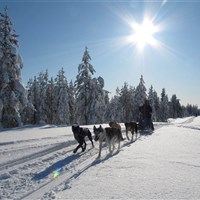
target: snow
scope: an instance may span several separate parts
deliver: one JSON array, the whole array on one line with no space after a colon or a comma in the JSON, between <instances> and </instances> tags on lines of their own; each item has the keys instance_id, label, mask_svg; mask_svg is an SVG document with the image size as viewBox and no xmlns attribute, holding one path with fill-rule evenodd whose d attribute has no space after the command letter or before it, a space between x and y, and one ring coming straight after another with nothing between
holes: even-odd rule
<instances>
[{"instance_id":1,"label":"snow","mask_svg":"<svg viewBox=\"0 0 200 200\"><path fill-rule=\"evenodd\" d=\"M141 134L137 140L132 142L126 140L122 141L120 152L115 151L111 156L105 144L103 147L102 157L97 160L99 143L95 141L95 148L92 148L90 141L87 140L87 145L86 150L83 154L79 149L77 153L73 155L73 149L77 146L77 142L75 141L70 127L64 126L28 126L12 129L2 129L0 133L0 199L40 199L44 200L51 199L200 199L200 193L199 187L200 181L200 117L190 117L181 119L169 119L168 123L155 123L155 130L153 134ZM93 132L93 125L88 126L83 126L88 128ZM123 136L125 137L124 127L122 123ZM102 125L106 127L107 123Z\"/></svg>"}]
</instances>

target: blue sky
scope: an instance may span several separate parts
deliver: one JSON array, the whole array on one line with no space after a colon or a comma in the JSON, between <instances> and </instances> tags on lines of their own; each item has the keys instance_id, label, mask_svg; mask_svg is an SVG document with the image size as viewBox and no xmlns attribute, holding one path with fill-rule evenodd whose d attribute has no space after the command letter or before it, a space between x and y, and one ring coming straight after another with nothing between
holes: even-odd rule
<instances>
[{"instance_id":1,"label":"blue sky","mask_svg":"<svg viewBox=\"0 0 200 200\"><path fill-rule=\"evenodd\" d=\"M199 90L200 80L200 53L199 49L200 43L200 28L199 24L200 14L200 1L113 1L109 0L103 1L96 1L38 0L34 1L24 0L10 0L4 1L0 0L0 11L2 11L7 4L9 10L8 13L12 21L14 29L19 36L19 52L23 59L24 65L22 72L23 83L26 85L29 79L48 69L50 76L56 77L58 71L63 66L68 81L74 80L78 72L78 66L81 62L86 45L92 59L91 63L94 67L96 71L95 77L102 76L105 81L105 89L109 90L114 96L117 85L120 89L125 81L130 85L137 86L142 73L147 90L152 85L159 95L164 87L169 97L173 94L177 95L183 105L188 103L200 106L200 94ZM134 21L140 25L147 16L159 30L152 36L159 42L159 46L152 46L148 43L141 52L139 51L136 44L126 39L135 33L130 24Z\"/></svg>"}]
</instances>

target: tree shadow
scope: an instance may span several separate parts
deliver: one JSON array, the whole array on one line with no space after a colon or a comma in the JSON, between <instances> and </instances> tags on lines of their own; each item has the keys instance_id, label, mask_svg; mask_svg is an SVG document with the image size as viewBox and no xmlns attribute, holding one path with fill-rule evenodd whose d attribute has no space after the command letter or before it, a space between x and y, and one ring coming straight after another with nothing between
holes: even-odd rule
<instances>
[{"instance_id":1,"label":"tree shadow","mask_svg":"<svg viewBox=\"0 0 200 200\"><path fill-rule=\"evenodd\" d=\"M74 154L66 158L55 163L47 168L41 172L34 175L32 179L34 180L38 180L43 179L49 175L50 174L59 169L61 169L66 165L73 161L81 156L80 154Z\"/></svg>"}]
</instances>

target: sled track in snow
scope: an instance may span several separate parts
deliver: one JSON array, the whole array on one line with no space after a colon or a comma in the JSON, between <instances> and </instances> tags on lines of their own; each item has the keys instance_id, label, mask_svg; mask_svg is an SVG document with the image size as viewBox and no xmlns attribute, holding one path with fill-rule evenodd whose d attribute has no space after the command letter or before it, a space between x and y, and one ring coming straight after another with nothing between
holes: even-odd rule
<instances>
[{"instance_id":1,"label":"sled track in snow","mask_svg":"<svg viewBox=\"0 0 200 200\"><path fill-rule=\"evenodd\" d=\"M50 199L48 195L49 195L52 190L59 191L61 187L67 186L71 181L72 179L77 177L87 170L91 167L111 157L110 155L105 157L101 160L96 160L98 153L98 143L95 144L96 148L88 149L88 147L84 153L76 154L71 153L77 143L74 139L74 141L62 142L58 143L53 146L37 152L30 155L27 155L21 158L6 162L7 163L0 164L0 170L4 171L5 170L10 170L13 168L20 168L16 165L32 162L38 161L42 157L47 155L53 153L57 154L61 149L65 148L67 149L63 150L62 157L58 157L53 155L53 159L51 158L46 158L47 160L51 159L51 162L47 162L43 167L35 165L39 167L37 171L34 170L34 174L30 173L28 177L24 176L22 178L19 182L19 186L24 180L28 178L28 181L23 185L26 190L21 193L17 193L15 199L32 199L30 200L39 199ZM61 164L62 170L60 174L57 178L53 178L53 173L56 166ZM30 185L34 185L36 187L30 187ZM6 198L6 194L4 197Z\"/></svg>"},{"instance_id":2,"label":"sled track in snow","mask_svg":"<svg viewBox=\"0 0 200 200\"><path fill-rule=\"evenodd\" d=\"M191 118L182 123L183 124L190 123L194 121L195 117L191 117Z\"/></svg>"},{"instance_id":3,"label":"sled track in snow","mask_svg":"<svg viewBox=\"0 0 200 200\"><path fill-rule=\"evenodd\" d=\"M18 158L4 163L0 164L0 171L1 171L8 168L19 165L32 160L46 155L51 153L55 151L57 151L70 146L71 145L77 144L75 140L72 141L62 142L57 144L54 146L40 151L32 154L31 155L27 155L21 158ZM156 129L162 128L160 127L156 127ZM74 149L70 149L69 152L73 150ZM125 130L124 131L125 133Z\"/></svg>"},{"instance_id":4,"label":"sled track in snow","mask_svg":"<svg viewBox=\"0 0 200 200\"><path fill-rule=\"evenodd\" d=\"M184 125L180 125L177 127L190 129L197 130L198 130L199 132L200 128L191 126Z\"/></svg>"},{"instance_id":5,"label":"sled track in snow","mask_svg":"<svg viewBox=\"0 0 200 200\"><path fill-rule=\"evenodd\" d=\"M113 152L115 153L111 155L110 154L104 155L106 156L101 159L96 159L98 155L98 151L99 149L98 147L96 148L92 148L83 153L77 154L73 154L74 158L70 163L74 163L69 167L68 168L69 163L63 166L67 168L68 169L63 170L59 176L55 179L52 179L40 185L35 189L29 192L20 198L21 199L33 199L31 200L38 199L50 199L49 195L53 189L55 191L60 191L59 186L63 185L64 184L66 188L67 186L73 178L76 178L91 167L104 161L119 153L121 151L117 152ZM122 148L127 145L125 144L120 148ZM100 145L97 143L96 143L96 144ZM108 151L108 150L109 149L105 150Z\"/></svg>"},{"instance_id":6,"label":"sled track in snow","mask_svg":"<svg viewBox=\"0 0 200 200\"><path fill-rule=\"evenodd\" d=\"M16 144L30 143L39 141L51 139L54 140L56 138L53 137L43 137L45 138L30 139L25 140L21 140L6 142L0 142L0 146L4 146ZM62 135L57 137L56 136L57 139L61 138L65 138L67 137Z\"/></svg>"},{"instance_id":7,"label":"sled track in snow","mask_svg":"<svg viewBox=\"0 0 200 200\"><path fill-rule=\"evenodd\" d=\"M64 148L69 146L73 144L72 140L71 142L63 142L58 144L54 146L38 152L34 153L30 155L25 156L21 158L16 159L11 161L5 162L7 163L0 164L0 171L1 171L8 168L21 164L22 164L29 161L46 155ZM72 151L72 149L68 150L71 151Z\"/></svg>"},{"instance_id":8,"label":"sled track in snow","mask_svg":"<svg viewBox=\"0 0 200 200\"><path fill-rule=\"evenodd\" d=\"M48 193L53 189L57 187L63 183L70 182L71 179L80 175L85 171L95 164L100 162L100 160L96 160L97 154L97 148L95 151L95 148L91 148L93 149L86 150L86 152L79 154L73 154L75 158L72 162L75 164L65 170L55 179L53 179L41 185L36 189L32 191L31 191L19 198L22 199L32 199L32 200L36 199L40 199L45 196L44 195ZM87 154L90 152L90 155Z\"/></svg>"}]
</instances>

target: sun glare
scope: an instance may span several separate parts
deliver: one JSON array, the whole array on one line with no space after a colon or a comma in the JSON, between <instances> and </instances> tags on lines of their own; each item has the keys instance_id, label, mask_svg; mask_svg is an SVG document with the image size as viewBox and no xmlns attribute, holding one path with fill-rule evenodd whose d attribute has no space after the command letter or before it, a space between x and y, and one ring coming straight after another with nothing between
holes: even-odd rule
<instances>
[{"instance_id":1,"label":"sun glare","mask_svg":"<svg viewBox=\"0 0 200 200\"><path fill-rule=\"evenodd\" d=\"M147 45L156 46L158 42L157 41L154 37L154 35L157 31L158 33L158 27L153 24L149 19L144 19L142 23L143 24L139 24L134 22L131 24L131 26L134 32L130 37L131 42L137 46L139 50L143 50Z\"/></svg>"}]
</instances>

